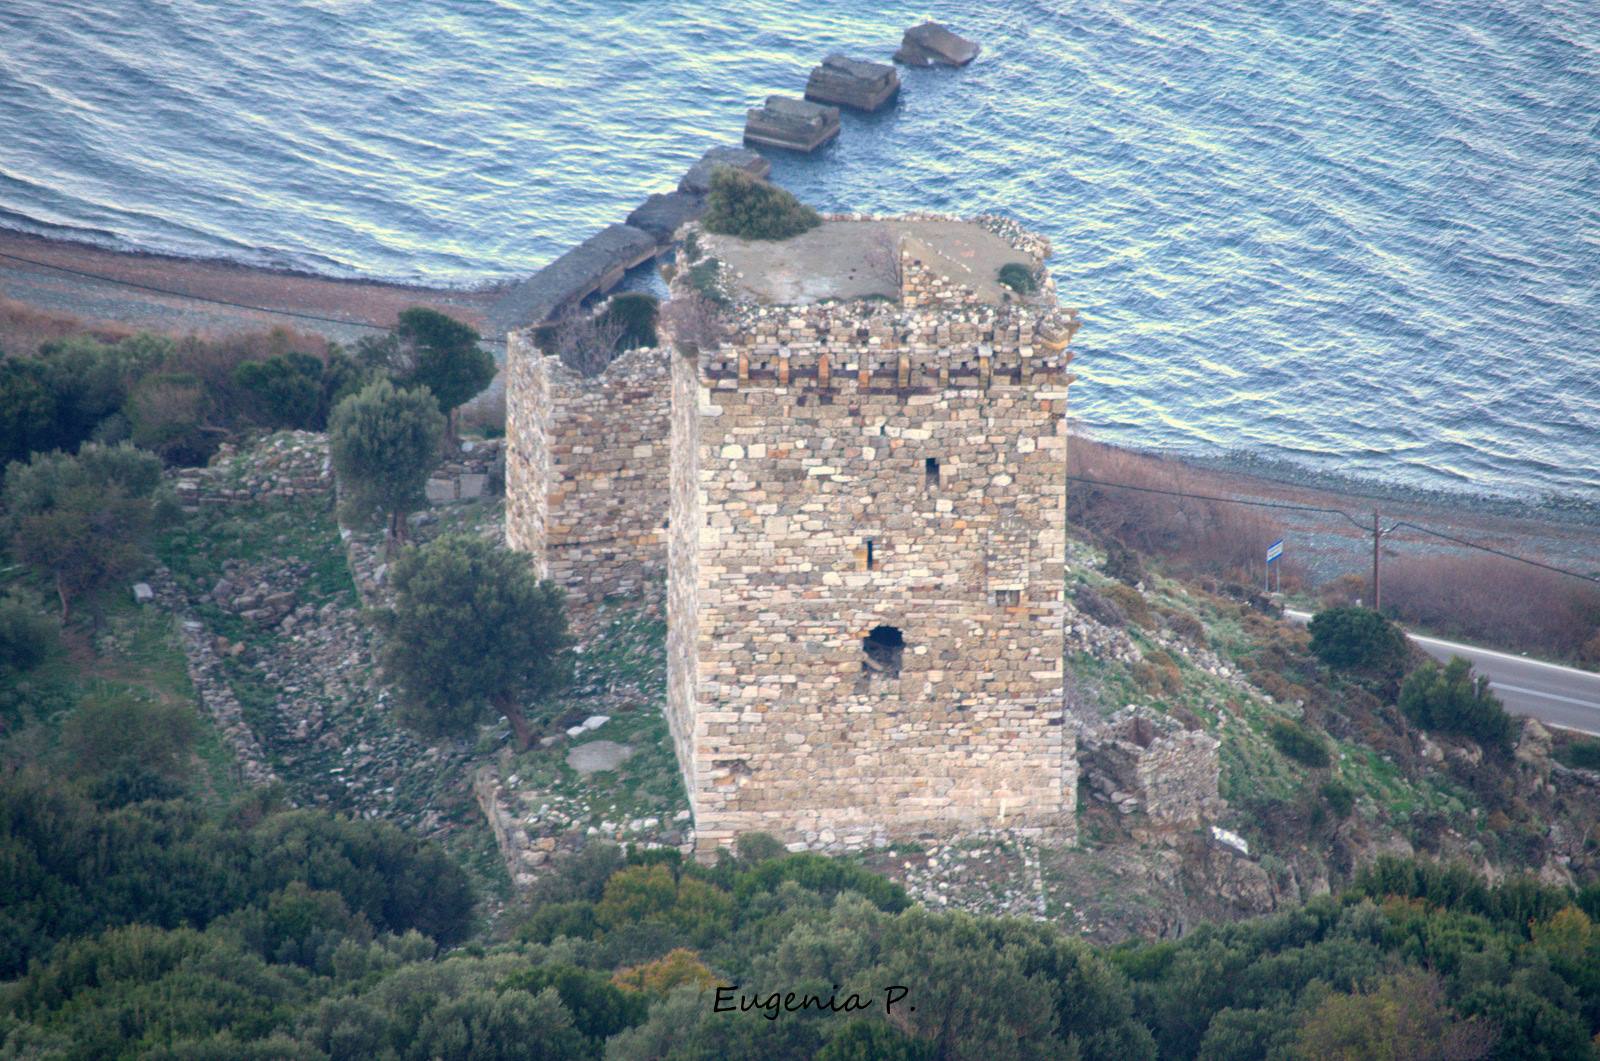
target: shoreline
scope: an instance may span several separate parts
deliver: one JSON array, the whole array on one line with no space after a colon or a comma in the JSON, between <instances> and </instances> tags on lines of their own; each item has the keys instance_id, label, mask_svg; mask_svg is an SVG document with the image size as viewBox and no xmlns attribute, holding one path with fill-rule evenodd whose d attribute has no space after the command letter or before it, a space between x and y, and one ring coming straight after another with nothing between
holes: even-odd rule
<instances>
[{"instance_id":1,"label":"shoreline","mask_svg":"<svg viewBox=\"0 0 1600 1061\"><path fill-rule=\"evenodd\" d=\"M496 287L442 288L331 276L242 264L221 259L179 257L151 252L116 250L0 228L0 297L46 316L80 319L86 330L139 330L216 336L286 327L344 342L392 326L400 310L417 305L448 311L484 332L487 308L497 297ZM0 347L8 337L0 330Z\"/></svg>"},{"instance_id":2,"label":"shoreline","mask_svg":"<svg viewBox=\"0 0 1600 1061\"><path fill-rule=\"evenodd\" d=\"M420 304L447 312L486 332L487 311L503 285L462 288L438 288L301 273L225 261L116 250L0 229L0 349L29 349L29 322L50 338L76 329L114 336L140 330L214 337L285 327L345 343L392 325L401 309ZM1072 436L1152 463L1187 490L1262 500L1345 508L1362 513L1385 508L1477 535L1500 547L1549 557L1583 571L1600 570L1600 502L1569 495L1523 500L1511 496L1433 491L1256 460L1248 454L1211 456L1144 450L1097 441L1091 435L1072 429ZM1354 536L1355 528L1330 525L1316 533L1327 538ZM31 313L40 320L17 322ZM9 254L42 264L18 262Z\"/></svg>"}]
</instances>

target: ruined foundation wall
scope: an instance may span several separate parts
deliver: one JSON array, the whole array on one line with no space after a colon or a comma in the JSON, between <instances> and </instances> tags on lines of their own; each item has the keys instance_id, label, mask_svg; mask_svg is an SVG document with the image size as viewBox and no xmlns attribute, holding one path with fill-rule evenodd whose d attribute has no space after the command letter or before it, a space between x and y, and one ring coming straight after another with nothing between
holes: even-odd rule
<instances>
[{"instance_id":1,"label":"ruined foundation wall","mask_svg":"<svg viewBox=\"0 0 1600 1061\"><path fill-rule=\"evenodd\" d=\"M539 351L523 333L514 333L508 353L507 430L511 448L507 463L507 539L510 546L533 553L541 573L564 586L575 600L597 600L607 595L633 595L665 570L665 527L668 503L669 397L668 351L656 348L630 351L615 359L600 376L586 379Z\"/></svg>"},{"instance_id":2,"label":"ruined foundation wall","mask_svg":"<svg viewBox=\"0 0 1600 1061\"><path fill-rule=\"evenodd\" d=\"M1084 733L1080 743L1081 759L1092 798L1115 805L1121 813L1143 812L1152 822L1174 828L1190 828L1221 813L1219 741L1203 732L1187 729L1173 719L1152 710L1131 705Z\"/></svg>"},{"instance_id":3,"label":"ruined foundation wall","mask_svg":"<svg viewBox=\"0 0 1600 1061\"><path fill-rule=\"evenodd\" d=\"M1073 322L1054 313L977 305L957 291L939 292L908 263L907 285L928 284L920 309L858 303L742 310L721 349L694 359L699 435L675 434L699 464L696 485L686 473L674 479L674 527L690 493L701 507L696 549L674 552L673 583L695 585L694 660L680 669L698 677L698 689L677 688L692 715L690 792L703 849L756 829L814 848L857 846L891 836L1007 828L1073 836L1077 758L1063 698L1067 340ZM896 626L905 638L897 675L867 666L863 640L878 625Z\"/></svg>"}]
</instances>

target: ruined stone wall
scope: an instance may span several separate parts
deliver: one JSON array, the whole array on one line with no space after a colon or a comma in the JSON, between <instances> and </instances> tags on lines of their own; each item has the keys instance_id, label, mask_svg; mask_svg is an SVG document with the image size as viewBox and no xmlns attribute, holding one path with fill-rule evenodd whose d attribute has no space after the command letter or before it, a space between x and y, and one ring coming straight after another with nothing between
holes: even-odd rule
<instances>
[{"instance_id":1,"label":"ruined stone wall","mask_svg":"<svg viewBox=\"0 0 1600 1061\"><path fill-rule=\"evenodd\" d=\"M703 850L751 830L769 831L796 846L849 848L899 835L1005 828L1073 835L1077 759L1063 698L1067 342L1074 321L1052 310L978 304L960 291L929 292L912 308L868 302L739 310L728 343L681 364L674 392L673 611L672 713ZM870 660L862 641L879 625L896 627L904 637L897 674ZM906 284L933 284L908 264Z\"/></svg>"},{"instance_id":2,"label":"ruined stone wall","mask_svg":"<svg viewBox=\"0 0 1600 1061\"><path fill-rule=\"evenodd\" d=\"M1218 740L1202 732L1189 730L1171 718L1146 708L1131 706L1120 711L1099 726L1088 729L1080 742L1081 758L1092 798L1114 804L1122 814L1142 812L1154 823L1177 828L1194 826L1220 813Z\"/></svg>"},{"instance_id":3,"label":"ruined stone wall","mask_svg":"<svg viewBox=\"0 0 1600 1061\"><path fill-rule=\"evenodd\" d=\"M510 450L507 462L507 541L511 547L532 552L542 574L565 586L574 600L596 600L609 595L633 595L664 572L668 486L669 388L668 353L663 349L634 350L620 356L598 377L584 378L538 350L524 333L513 333L508 350L507 432Z\"/></svg>"}]
</instances>

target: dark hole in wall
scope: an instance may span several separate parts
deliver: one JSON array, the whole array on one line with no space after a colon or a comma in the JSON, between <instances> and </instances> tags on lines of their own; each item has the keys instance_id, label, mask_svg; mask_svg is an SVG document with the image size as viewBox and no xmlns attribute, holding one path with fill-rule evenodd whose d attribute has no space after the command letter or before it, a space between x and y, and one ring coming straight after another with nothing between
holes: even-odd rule
<instances>
[{"instance_id":1,"label":"dark hole in wall","mask_svg":"<svg viewBox=\"0 0 1600 1061\"><path fill-rule=\"evenodd\" d=\"M887 625L879 625L871 630L861 644L866 658L863 664L863 672L897 677L900 672L905 643L902 633L898 628Z\"/></svg>"},{"instance_id":2,"label":"dark hole in wall","mask_svg":"<svg viewBox=\"0 0 1600 1061\"><path fill-rule=\"evenodd\" d=\"M940 466L938 458L934 457L927 457L924 464L925 478L925 484L929 489L937 487L939 482Z\"/></svg>"}]
</instances>

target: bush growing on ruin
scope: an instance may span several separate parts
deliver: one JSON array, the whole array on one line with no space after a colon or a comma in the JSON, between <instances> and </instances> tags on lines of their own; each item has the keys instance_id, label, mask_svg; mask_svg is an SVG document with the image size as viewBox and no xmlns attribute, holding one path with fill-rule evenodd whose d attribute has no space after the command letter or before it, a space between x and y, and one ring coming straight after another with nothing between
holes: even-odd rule
<instances>
[{"instance_id":1,"label":"bush growing on ruin","mask_svg":"<svg viewBox=\"0 0 1600 1061\"><path fill-rule=\"evenodd\" d=\"M592 314L584 310L578 310L538 330L537 339L542 349L558 358L565 365L587 379L600 375L617 355L628 325L623 321L604 314Z\"/></svg>"},{"instance_id":2,"label":"bush growing on ruin","mask_svg":"<svg viewBox=\"0 0 1600 1061\"><path fill-rule=\"evenodd\" d=\"M998 271L998 281L1018 294L1027 295L1037 293L1039 286L1038 281L1033 269L1022 263L1013 262L1002 265Z\"/></svg>"},{"instance_id":3,"label":"bush growing on ruin","mask_svg":"<svg viewBox=\"0 0 1600 1061\"><path fill-rule=\"evenodd\" d=\"M1509 755L1515 737L1516 723L1490 689L1487 678L1473 675L1470 661L1455 656L1444 668L1430 660L1408 676L1400 689L1399 706L1406 717L1422 728L1466 736L1476 741L1487 750Z\"/></svg>"},{"instance_id":4,"label":"bush growing on ruin","mask_svg":"<svg viewBox=\"0 0 1600 1061\"><path fill-rule=\"evenodd\" d=\"M697 356L702 351L714 351L725 338L725 327L714 303L703 296L693 293L684 293L674 297L661 309L660 322L666 335L680 352L687 356Z\"/></svg>"},{"instance_id":5,"label":"bush growing on ruin","mask_svg":"<svg viewBox=\"0 0 1600 1061\"><path fill-rule=\"evenodd\" d=\"M406 515L425 503L425 483L438 457L445 421L433 396L426 389L396 390L388 380L380 380L341 401L330 417L328 433L331 459L339 481L341 499L352 511L363 514L379 509L387 515L386 543L389 552L406 538Z\"/></svg>"},{"instance_id":6,"label":"bush growing on ruin","mask_svg":"<svg viewBox=\"0 0 1600 1061\"><path fill-rule=\"evenodd\" d=\"M147 560L146 545L156 520L155 496L160 484L160 462L153 456L128 446L106 447L87 443L76 456L61 453L37 454L28 464L12 463L6 474L4 495L14 556L52 580L61 606L62 623L69 621L74 602L126 579Z\"/></svg>"},{"instance_id":7,"label":"bush growing on ruin","mask_svg":"<svg viewBox=\"0 0 1600 1061\"><path fill-rule=\"evenodd\" d=\"M402 690L402 721L426 734L462 736L471 733L477 724L503 715L511 724L520 750L531 745L533 733L525 711L528 705L546 703L570 681L572 664L563 593L552 581L536 579L529 558L469 535L447 535L402 555L393 568L394 606L376 616L389 638L383 654L384 669Z\"/></svg>"},{"instance_id":8,"label":"bush growing on ruin","mask_svg":"<svg viewBox=\"0 0 1600 1061\"><path fill-rule=\"evenodd\" d=\"M750 240L785 240L816 227L822 222L820 216L785 190L730 167L721 167L713 175L701 224L709 232Z\"/></svg>"},{"instance_id":9,"label":"bush growing on ruin","mask_svg":"<svg viewBox=\"0 0 1600 1061\"><path fill-rule=\"evenodd\" d=\"M640 292L623 292L611 298L602 314L605 319L622 327L619 348L624 350L657 346L656 324L659 308L659 300L648 294Z\"/></svg>"},{"instance_id":10,"label":"bush growing on ruin","mask_svg":"<svg viewBox=\"0 0 1600 1061\"><path fill-rule=\"evenodd\" d=\"M1335 607L1316 613L1308 625L1311 651L1329 667L1385 682L1395 681L1405 669L1410 650L1403 631L1396 625L1370 609L1355 607Z\"/></svg>"}]
</instances>

